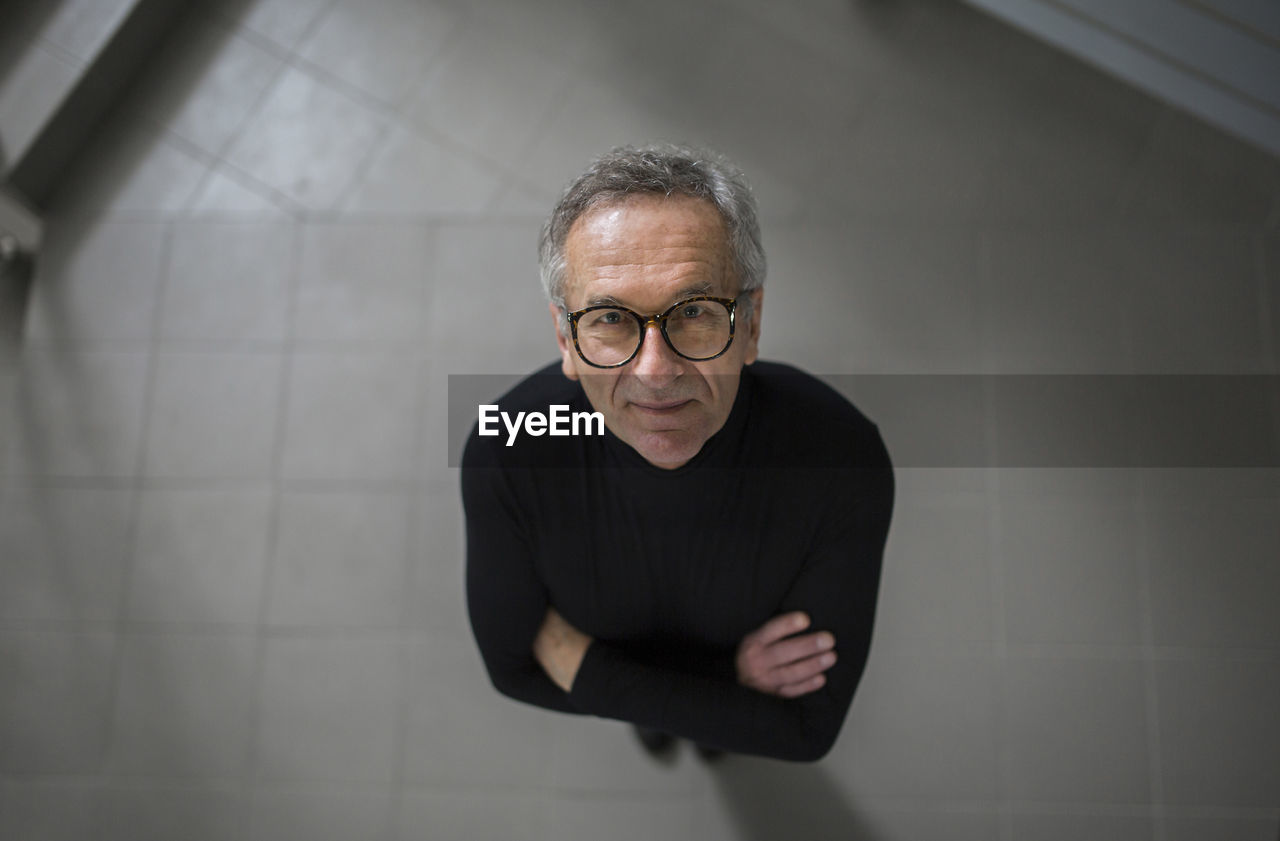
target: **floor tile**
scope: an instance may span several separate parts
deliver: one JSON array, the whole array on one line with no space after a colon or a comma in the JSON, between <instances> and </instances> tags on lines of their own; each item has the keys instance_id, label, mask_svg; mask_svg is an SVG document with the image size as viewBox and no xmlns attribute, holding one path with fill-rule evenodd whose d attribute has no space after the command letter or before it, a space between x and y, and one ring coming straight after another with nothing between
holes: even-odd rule
<instances>
[{"instance_id":1,"label":"floor tile","mask_svg":"<svg viewBox=\"0 0 1280 841\"><path fill-rule=\"evenodd\" d=\"M516 838L540 841L554 837L576 837L549 835L547 825L547 805L541 796L507 789L488 791L448 788L407 788L399 809L398 828L401 838L422 837L433 834L443 838L488 838L497 839Z\"/></svg>"},{"instance_id":2,"label":"floor tile","mask_svg":"<svg viewBox=\"0 0 1280 841\"><path fill-rule=\"evenodd\" d=\"M468 22L423 80L407 109L410 117L497 162L511 161L526 149L543 122L547 111L570 80L568 70L524 46L516 36L505 34L475 19Z\"/></svg>"},{"instance_id":3,"label":"floor tile","mask_svg":"<svg viewBox=\"0 0 1280 841\"><path fill-rule=\"evenodd\" d=\"M1125 304L1132 337L1134 361L1138 371L1164 373L1265 373L1270 371L1261 333L1259 282L1256 272L1257 258L1251 240L1238 231L1189 229L1184 226L1134 227L1125 231L1117 269L1125 279Z\"/></svg>"},{"instance_id":4,"label":"floor tile","mask_svg":"<svg viewBox=\"0 0 1280 841\"><path fill-rule=\"evenodd\" d=\"M1269 597L1280 589L1280 569L1274 559L1280 556L1280 532L1274 499L1207 499L1161 500L1149 506L1145 516L1144 539L1150 577L1153 637L1157 645L1280 647L1280 620Z\"/></svg>"},{"instance_id":5,"label":"floor tile","mask_svg":"<svg viewBox=\"0 0 1280 841\"><path fill-rule=\"evenodd\" d=\"M260 778L269 779L350 781L386 785L394 774L398 739L397 714L402 659L399 643L374 639L286 638L268 638L260 698L257 758Z\"/></svg>"},{"instance_id":6,"label":"floor tile","mask_svg":"<svg viewBox=\"0 0 1280 841\"><path fill-rule=\"evenodd\" d=\"M1070 841L1081 838L1088 838L1100 841L1149 841L1155 837L1151 819L1147 816L1129 816L1040 813L1030 814L1016 813L1009 816L1010 836L1027 841Z\"/></svg>"},{"instance_id":7,"label":"floor tile","mask_svg":"<svg viewBox=\"0 0 1280 841\"><path fill-rule=\"evenodd\" d=\"M1046 50L1042 72L1012 80L1011 123L1002 167L993 170L989 215L1015 223L1025 218L1077 220L1086 223L1117 215L1131 174L1163 111L1162 103L1067 54Z\"/></svg>"},{"instance_id":8,"label":"floor tile","mask_svg":"<svg viewBox=\"0 0 1280 841\"><path fill-rule=\"evenodd\" d=\"M437 248L427 345L437 369L447 374L522 373L556 359L555 328L538 278L537 225L532 223L479 223L442 226L437 233Z\"/></svg>"},{"instance_id":9,"label":"floor tile","mask_svg":"<svg viewBox=\"0 0 1280 841\"><path fill-rule=\"evenodd\" d=\"M143 402L147 373L147 354L138 352L69 352L28 349L20 360L16 388L16 412L9 438L12 452L7 467L16 474L73 477L126 477L136 474L143 418Z\"/></svg>"},{"instance_id":10,"label":"floor tile","mask_svg":"<svg viewBox=\"0 0 1280 841\"><path fill-rule=\"evenodd\" d=\"M418 396L416 363L411 357L382 354L299 353L291 360L289 405L282 464L283 475L290 479L405 480L414 476Z\"/></svg>"},{"instance_id":11,"label":"floor tile","mask_svg":"<svg viewBox=\"0 0 1280 841\"><path fill-rule=\"evenodd\" d=\"M254 343L282 346L288 336L289 302L294 246L294 228L289 225L254 223L180 224L175 227L170 251L160 332L162 339Z\"/></svg>"},{"instance_id":12,"label":"floor tile","mask_svg":"<svg viewBox=\"0 0 1280 841\"><path fill-rule=\"evenodd\" d=\"M869 797L900 797L946 800L990 799L998 796L996 708L998 674L990 658L954 657L901 657L873 653L840 738L852 752L857 793Z\"/></svg>"},{"instance_id":13,"label":"floor tile","mask_svg":"<svg viewBox=\"0 0 1280 841\"><path fill-rule=\"evenodd\" d=\"M1170 804L1274 808L1276 791L1280 789L1280 769L1274 759L1280 755L1280 726L1273 712L1280 704L1280 662L1237 662L1225 659L1214 661L1167 661L1154 664L1157 694L1164 797Z\"/></svg>"},{"instance_id":14,"label":"floor tile","mask_svg":"<svg viewBox=\"0 0 1280 841\"><path fill-rule=\"evenodd\" d=\"M1154 218L1249 224L1256 225L1266 220L1272 209L1280 177L1280 167L1271 156L1244 141L1229 137L1194 116L1171 110L1157 129L1138 167L1133 193L1126 203L1126 209L1135 215Z\"/></svg>"},{"instance_id":15,"label":"floor tile","mask_svg":"<svg viewBox=\"0 0 1280 841\"><path fill-rule=\"evenodd\" d=\"M1264 343L1269 341L1272 355L1273 371L1280 371L1280 232L1274 232L1263 237L1261 242L1263 271L1261 280L1263 294L1270 308L1263 313L1270 331L1264 335Z\"/></svg>"},{"instance_id":16,"label":"floor tile","mask_svg":"<svg viewBox=\"0 0 1280 841\"><path fill-rule=\"evenodd\" d=\"M1164 821L1165 825L1165 837L1170 841L1196 841L1200 839L1213 838L1219 841L1274 841L1277 834L1277 820L1273 818L1167 816Z\"/></svg>"},{"instance_id":17,"label":"floor tile","mask_svg":"<svg viewBox=\"0 0 1280 841\"><path fill-rule=\"evenodd\" d=\"M336 0L218 0L217 4L210 4L213 10L226 20L243 26L246 30L266 38L280 46L292 49L315 25L323 14Z\"/></svg>"},{"instance_id":18,"label":"floor tile","mask_svg":"<svg viewBox=\"0 0 1280 841\"><path fill-rule=\"evenodd\" d=\"M187 205L209 167L209 162L199 157L178 139L166 136L161 130L142 123L119 120L105 123L67 166L67 173L59 183L48 203L55 210L88 214L109 213L144 217L176 213Z\"/></svg>"},{"instance_id":19,"label":"floor tile","mask_svg":"<svg viewBox=\"0 0 1280 841\"><path fill-rule=\"evenodd\" d=\"M341 206L346 212L363 213L455 214L464 216L477 214L484 209L501 188L499 172L402 126L395 126L374 155L373 159Z\"/></svg>"},{"instance_id":20,"label":"floor tile","mask_svg":"<svg viewBox=\"0 0 1280 841\"><path fill-rule=\"evenodd\" d=\"M188 14L167 38L164 48L143 68L139 82L130 92L124 107L144 113L170 131L210 155L218 155L241 127L258 100L280 73L283 66L281 58L235 32L220 21L197 14Z\"/></svg>"},{"instance_id":21,"label":"floor tile","mask_svg":"<svg viewBox=\"0 0 1280 841\"><path fill-rule=\"evenodd\" d=\"M344 841L355 838L382 841L392 838L392 797L386 792L311 787L307 789L260 789L253 795L246 838L250 841L305 841Z\"/></svg>"},{"instance_id":22,"label":"floor tile","mask_svg":"<svg viewBox=\"0 0 1280 841\"><path fill-rule=\"evenodd\" d=\"M228 162L311 210L332 209L347 189L385 130L383 118L367 107L294 67L285 71L227 152Z\"/></svg>"},{"instance_id":23,"label":"floor tile","mask_svg":"<svg viewBox=\"0 0 1280 841\"><path fill-rule=\"evenodd\" d=\"M221 776L243 773L248 755L254 662L254 639L250 636L221 636L132 635L123 639L119 682L114 711L113 737L107 764L116 773L140 773L164 777Z\"/></svg>"},{"instance_id":24,"label":"floor tile","mask_svg":"<svg viewBox=\"0 0 1280 841\"><path fill-rule=\"evenodd\" d=\"M450 638L470 639L470 631L465 602L465 529L459 490L456 483L439 490L430 490L416 499L414 547L411 554L405 620L410 627L428 629L432 635L440 634Z\"/></svg>"},{"instance_id":25,"label":"floor tile","mask_svg":"<svg viewBox=\"0 0 1280 841\"><path fill-rule=\"evenodd\" d=\"M380 0L359 3L352 0L339 0L326 11L316 27L298 49L302 57L365 92L391 105L399 105L457 29L460 14L448 5L432 1Z\"/></svg>"},{"instance_id":26,"label":"floor tile","mask_svg":"<svg viewBox=\"0 0 1280 841\"><path fill-rule=\"evenodd\" d=\"M692 831L693 802L686 798L644 799L595 797L584 798L559 795L552 800L548 808L548 838L592 838L604 835L624 841L656 841L684 836Z\"/></svg>"},{"instance_id":27,"label":"floor tile","mask_svg":"<svg viewBox=\"0 0 1280 841\"><path fill-rule=\"evenodd\" d=\"M1000 128L978 121L959 121L922 107L911 100L890 98L873 101L839 135L847 138L844 152L825 168L825 177L814 187L831 206L874 218L950 223L978 220L986 200L990 171L996 167Z\"/></svg>"},{"instance_id":28,"label":"floor tile","mask_svg":"<svg viewBox=\"0 0 1280 841\"><path fill-rule=\"evenodd\" d=\"M571 68L597 64L608 60L618 42L618 30L614 28L601 32L601 13L592 14L591 4L582 0L549 0L535 7L517 0L495 0L475 7L476 19L488 30L518 39L521 43L550 59Z\"/></svg>"},{"instance_id":29,"label":"floor tile","mask_svg":"<svg viewBox=\"0 0 1280 841\"><path fill-rule=\"evenodd\" d=\"M872 824L859 808L867 804L855 796L855 783L834 773L829 761L813 764L800 764L745 757L731 757L699 769L713 791L695 807L694 822L700 832L707 831L707 838L729 841L783 837L802 837L825 841L879 838L871 833Z\"/></svg>"},{"instance_id":30,"label":"floor tile","mask_svg":"<svg viewBox=\"0 0 1280 841\"><path fill-rule=\"evenodd\" d=\"M151 787L120 785L102 790L97 826L98 837L106 841L160 841L178 836L196 841L231 841L238 838L240 814L243 808L243 795L229 787Z\"/></svg>"},{"instance_id":31,"label":"floor tile","mask_svg":"<svg viewBox=\"0 0 1280 841\"><path fill-rule=\"evenodd\" d=\"M3 632L0 636L0 656L6 664L6 680L0 688L0 762L5 772L17 774L93 774L102 770L111 705L111 668L117 639L111 633Z\"/></svg>"},{"instance_id":32,"label":"floor tile","mask_svg":"<svg viewBox=\"0 0 1280 841\"><path fill-rule=\"evenodd\" d=\"M92 835L99 799L99 785L93 782L11 778L0 787L0 834L12 841L79 841Z\"/></svg>"},{"instance_id":33,"label":"floor tile","mask_svg":"<svg viewBox=\"0 0 1280 841\"><path fill-rule=\"evenodd\" d=\"M153 337L156 303L159 298L166 226L155 222L97 220L66 222L50 227L49 256L39 267L32 287L26 323L26 335L34 341L64 345L97 340L127 340L141 342Z\"/></svg>"},{"instance_id":34,"label":"floor tile","mask_svg":"<svg viewBox=\"0 0 1280 841\"><path fill-rule=\"evenodd\" d=\"M287 491L280 496L276 550L266 620L273 625L395 627L400 623L405 601L406 564L410 537L410 497L398 494L313 493Z\"/></svg>"},{"instance_id":35,"label":"floor tile","mask_svg":"<svg viewBox=\"0 0 1280 841\"><path fill-rule=\"evenodd\" d=\"M848 126L865 105L874 84L864 77L835 72L806 46L799 45L744 16L701 16L678 4L682 11L668 13L683 18L684 37L670 39L656 33L653 39L675 41L674 55L664 62L671 70L645 70L653 50L643 47L632 53L631 75L640 80L631 84L647 93L669 113L680 116L683 130L681 139L718 146L743 165L760 193L762 208L781 213L784 201L774 188L775 182L791 182L804 199L820 164L845 155L852 140ZM790 80L806 78L808 83L799 87ZM789 153L800 145L806 150L802 155Z\"/></svg>"},{"instance_id":36,"label":"floor tile","mask_svg":"<svg viewBox=\"0 0 1280 841\"><path fill-rule=\"evenodd\" d=\"M1001 562L1003 570L1006 639L1012 643L1070 643L1134 645L1141 643L1141 617L1136 556L1138 529L1134 499L1089 501L1067 498L1030 500L1006 496L1001 502Z\"/></svg>"},{"instance_id":37,"label":"floor tile","mask_svg":"<svg viewBox=\"0 0 1280 841\"><path fill-rule=\"evenodd\" d=\"M404 776L412 784L477 787L548 786L552 784L550 763L553 749L553 719L564 715L517 702L499 694L490 683L472 639L453 641L433 636L412 649L408 682L408 716Z\"/></svg>"},{"instance_id":38,"label":"floor tile","mask_svg":"<svg viewBox=\"0 0 1280 841\"><path fill-rule=\"evenodd\" d=\"M432 281L431 258L434 237L420 225L378 224L309 224L303 229L298 279L296 336L299 343L354 343L364 345L414 344L420 340Z\"/></svg>"},{"instance_id":39,"label":"floor tile","mask_svg":"<svg viewBox=\"0 0 1280 841\"><path fill-rule=\"evenodd\" d=\"M1115 306L1116 238L1097 228L1082 231L1036 231L1002 230L987 237L990 271L982 280L978 296L985 370L1009 373L1115 373L1131 371L1123 309Z\"/></svg>"},{"instance_id":40,"label":"floor tile","mask_svg":"<svg viewBox=\"0 0 1280 841\"><path fill-rule=\"evenodd\" d=\"M197 623L255 623L258 618L272 512L270 492L263 486L228 489L147 489L141 495L136 555L131 576L128 615L134 620Z\"/></svg>"},{"instance_id":41,"label":"floor tile","mask_svg":"<svg viewBox=\"0 0 1280 841\"><path fill-rule=\"evenodd\" d=\"M189 203L189 211L192 216L202 219L209 218L265 218L271 221L285 221L297 216L296 207L292 201L237 170L221 164L211 169Z\"/></svg>"},{"instance_id":42,"label":"floor tile","mask_svg":"<svg viewBox=\"0 0 1280 841\"><path fill-rule=\"evenodd\" d=\"M1124 804L1145 803L1150 795L1146 715L1141 663L1132 661L1043 659L1010 659L1006 664L1005 690L1002 705L1003 794L1017 800Z\"/></svg>"},{"instance_id":43,"label":"floor tile","mask_svg":"<svg viewBox=\"0 0 1280 841\"><path fill-rule=\"evenodd\" d=\"M866 828L864 837L885 841L917 841L921 839L935 839L951 841L979 841L998 837L998 816L989 811L934 811L869 806L859 809L860 824Z\"/></svg>"},{"instance_id":44,"label":"floor tile","mask_svg":"<svg viewBox=\"0 0 1280 841\"><path fill-rule=\"evenodd\" d=\"M877 224L837 217L822 222L764 226L764 235L771 275L780 290L775 297L766 287L762 342L784 356L814 343L814 336L828 337L821 350L830 356L821 372L835 372L856 361L866 371L915 373L978 370L977 278L979 243L974 235L915 223L908 225Z\"/></svg>"},{"instance_id":45,"label":"floor tile","mask_svg":"<svg viewBox=\"0 0 1280 841\"><path fill-rule=\"evenodd\" d=\"M690 125L663 111L659 105L625 93L589 78L580 77L571 84L548 126L515 169L531 180L532 185L556 196L597 157L620 145L667 141L675 142L688 141Z\"/></svg>"},{"instance_id":46,"label":"floor tile","mask_svg":"<svg viewBox=\"0 0 1280 841\"><path fill-rule=\"evenodd\" d=\"M568 793L626 793L632 796L644 794L688 795L699 779L691 752L686 750L669 766L651 757L640 744L631 725L618 721L578 716L551 715L547 725L555 739L548 767L556 791Z\"/></svg>"},{"instance_id":47,"label":"floor tile","mask_svg":"<svg viewBox=\"0 0 1280 841\"><path fill-rule=\"evenodd\" d=\"M0 590L0 616L9 621L76 620L114 621L119 614L127 560L131 548L132 490L116 489L14 487L0 490L5 502L0 508L0 579L6 583Z\"/></svg>"},{"instance_id":48,"label":"floor tile","mask_svg":"<svg viewBox=\"0 0 1280 841\"><path fill-rule=\"evenodd\" d=\"M159 356L148 433L146 473L153 477L265 478L271 474L282 370L281 355L273 353L204 353L165 351Z\"/></svg>"},{"instance_id":49,"label":"floor tile","mask_svg":"<svg viewBox=\"0 0 1280 841\"><path fill-rule=\"evenodd\" d=\"M992 639L996 628L992 615L987 503L981 494L954 494L912 502L904 500L895 503L895 520L912 527L894 528L885 551L875 631L877 640L895 642L910 640L957 641L984 641Z\"/></svg>"}]
</instances>

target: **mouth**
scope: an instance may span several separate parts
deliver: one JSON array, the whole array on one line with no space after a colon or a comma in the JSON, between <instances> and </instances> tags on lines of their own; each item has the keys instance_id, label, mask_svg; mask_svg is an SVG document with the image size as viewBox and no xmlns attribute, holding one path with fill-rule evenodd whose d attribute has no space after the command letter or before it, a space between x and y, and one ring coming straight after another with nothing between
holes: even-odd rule
<instances>
[{"instance_id":1,"label":"mouth","mask_svg":"<svg viewBox=\"0 0 1280 841\"><path fill-rule=\"evenodd\" d=\"M641 413L655 417L662 417L674 414L693 402L692 400L681 400L677 401L643 402L631 401L630 405Z\"/></svg>"}]
</instances>

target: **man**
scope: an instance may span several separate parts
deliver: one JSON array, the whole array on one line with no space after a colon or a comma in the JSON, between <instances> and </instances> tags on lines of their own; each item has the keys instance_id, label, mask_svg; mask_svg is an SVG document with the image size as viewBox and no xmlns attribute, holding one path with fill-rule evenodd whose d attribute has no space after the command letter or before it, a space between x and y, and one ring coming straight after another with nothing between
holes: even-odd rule
<instances>
[{"instance_id":1,"label":"man","mask_svg":"<svg viewBox=\"0 0 1280 841\"><path fill-rule=\"evenodd\" d=\"M690 738L702 748L814 762L835 742L865 665L895 486L889 459L876 426L834 391L790 367L756 361L763 309L764 260L753 199L740 173L717 155L678 147L621 148L600 159L566 190L543 231L539 258L561 358L498 400L502 412L544 412L555 404L603 414L604 436L470 437L464 456L462 482L468 541L467 591L473 631L494 686L512 698L551 709L634 722L651 748L666 735Z\"/></svg>"}]
</instances>

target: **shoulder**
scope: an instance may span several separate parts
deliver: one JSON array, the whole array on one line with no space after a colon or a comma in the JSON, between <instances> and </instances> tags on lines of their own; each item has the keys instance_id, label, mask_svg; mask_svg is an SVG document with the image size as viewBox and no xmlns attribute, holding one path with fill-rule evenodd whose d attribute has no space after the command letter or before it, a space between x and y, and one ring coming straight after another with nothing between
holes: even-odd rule
<instances>
[{"instance_id":1,"label":"shoulder","mask_svg":"<svg viewBox=\"0 0 1280 841\"><path fill-rule=\"evenodd\" d=\"M797 466L821 467L888 467L890 462L878 426L849 399L826 382L793 366L775 362L758 361L747 369L752 381L752 424L768 437L773 452L790 460Z\"/></svg>"}]
</instances>

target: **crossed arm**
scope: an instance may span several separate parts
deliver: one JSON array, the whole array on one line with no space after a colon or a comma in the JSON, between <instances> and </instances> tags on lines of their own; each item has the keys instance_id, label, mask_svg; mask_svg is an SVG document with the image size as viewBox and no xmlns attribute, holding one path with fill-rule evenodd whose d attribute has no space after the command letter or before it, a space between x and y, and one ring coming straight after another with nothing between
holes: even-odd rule
<instances>
[{"instance_id":1,"label":"crossed arm","mask_svg":"<svg viewBox=\"0 0 1280 841\"><path fill-rule=\"evenodd\" d=\"M794 698L820 689L825 682L824 672L836 662L835 637L827 632L799 633L809 626L809 617L800 610L777 616L743 638L736 652L735 667L739 683L760 692L783 698ZM573 627L553 607L549 607L532 647L534 656L549 678L565 692L570 692L575 678L592 640L590 636Z\"/></svg>"}]
</instances>

